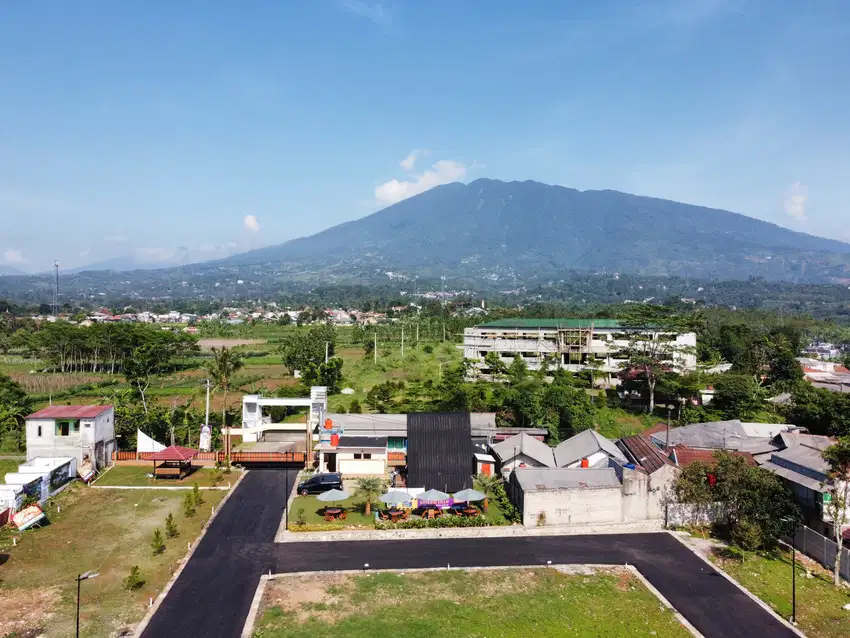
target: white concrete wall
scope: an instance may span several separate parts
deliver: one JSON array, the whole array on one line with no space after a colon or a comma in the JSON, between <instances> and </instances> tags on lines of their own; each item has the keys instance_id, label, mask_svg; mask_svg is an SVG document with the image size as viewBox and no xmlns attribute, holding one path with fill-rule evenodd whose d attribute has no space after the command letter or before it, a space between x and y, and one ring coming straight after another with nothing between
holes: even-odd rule
<instances>
[{"instance_id":1,"label":"white concrete wall","mask_svg":"<svg viewBox=\"0 0 850 638\"><path fill-rule=\"evenodd\" d=\"M387 472L385 460L377 459L337 459L337 469L347 477L354 476L384 476Z\"/></svg>"},{"instance_id":2,"label":"white concrete wall","mask_svg":"<svg viewBox=\"0 0 850 638\"><path fill-rule=\"evenodd\" d=\"M114 410L111 408L94 419L79 419L79 432L70 432L68 436L56 436L56 419L34 419L26 421L27 449L27 461L39 457L73 457L79 465L85 456L90 456L99 470L109 463L114 446ZM95 458L99 442L103 443L100 459ZM42 430L39 437L39 426Z\"/></svg>"},{"instance_id":3,"label":"white concrete wall","mask_svg":"<svg viewBox=\"0 0 850 638\"><path fill-rule=\"evenodd\" d=\"M596 464L608 458L608 456L605 452L599 451L587 457L589 466L592 467ZM566 468L581 468L581 458L579 460L569 465L563 466Z\"/></svg>"},{"instance_id":4,"label":"white concrete wall","mask_svg":"<svg viewBox=\"0 0 850 638\"><path fill-rule=\"evenodd\" d=\"M538 517L542 511L546 516L546 526L561 525L581 525L622 522L622 487L586 489L575 488L524 493L523 525L530 527L537 526Z\"/></svg>"}]
</instances>

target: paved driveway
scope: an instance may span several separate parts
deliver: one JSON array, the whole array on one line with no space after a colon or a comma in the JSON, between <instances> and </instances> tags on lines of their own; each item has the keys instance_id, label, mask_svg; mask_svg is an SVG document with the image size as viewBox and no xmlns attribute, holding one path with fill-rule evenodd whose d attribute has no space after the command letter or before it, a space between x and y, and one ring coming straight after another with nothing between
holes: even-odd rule
<instances>
[{"instance_id":1,"label":"paved driveway","mask_svg":"<svg viewBox=\"0 0 850 638\"><path fill-rule=\"evenodd\" d=\"M669 534L644 534L433 540L363 541L325 543L272 543L295 471L258 470L249 473L223 508L145 632L144 638L197 636L231 638L239 636L261 573L361 569L367 562L372 569L530 565L583 563L632 564L707 638L746 637L783 638L794 634Z\"/></svg>"},{"instance_id":2,"label":"paved driveway","mask_svg":"<svg viewBox=\"0 0 850 638\"><path fill-rule=\"evenodd\" d=\"M274 538L280 524L285 504L298 470L267 470L249 471L217 515L195 552L143 633L142 638L239 637L261 574L275 568L276 556Z\"/></svg>"}]
</instances>

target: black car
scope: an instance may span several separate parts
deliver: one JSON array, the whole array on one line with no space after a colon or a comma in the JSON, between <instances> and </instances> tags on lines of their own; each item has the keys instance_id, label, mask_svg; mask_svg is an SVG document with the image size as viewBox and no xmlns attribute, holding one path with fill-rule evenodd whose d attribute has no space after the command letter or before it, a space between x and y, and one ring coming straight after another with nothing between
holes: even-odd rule
<instances>
[{"instance_id":1,"label":"black car","mask_svg":"<svg viewBox=\"0 0 850 638\"><path fill-rule=\"evenodd\" d=\"M339 473L318 473L298 484L298 493L304 496L311 494L320 493L335 489L342 490L342 475Z\"/></svg>"}]
</instances>

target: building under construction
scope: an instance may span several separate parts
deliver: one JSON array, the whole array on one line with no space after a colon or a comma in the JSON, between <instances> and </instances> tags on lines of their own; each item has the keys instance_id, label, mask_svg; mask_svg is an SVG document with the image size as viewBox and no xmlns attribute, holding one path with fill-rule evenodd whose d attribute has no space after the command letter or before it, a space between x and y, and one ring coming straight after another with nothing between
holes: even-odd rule
<instances>
[{"instance_id":1,"label":"building under construction","mask_svg":"<svg viewBox=\"0 0 850 638\"><path fill-rule=\"evenodd\" d=\"M499 320L466 329L464 333L464 357L473 362L479 374L490 377L492 371L485 360L489 352L495 352L507 367L518 355L530 370L538 370L546 362L550 370L561 369L576 373L589 368L595 368L597 383L608 385L617 384L617 375L628 358L628 348L637 335L649 340L662 340L667 344L664 349L670 360L671 369L682 372L696 369L696 336L693 332L672 334L668 332L660 332L652 328L634 328L612 319L520 319Z\"/></svg>"}]
</instances>

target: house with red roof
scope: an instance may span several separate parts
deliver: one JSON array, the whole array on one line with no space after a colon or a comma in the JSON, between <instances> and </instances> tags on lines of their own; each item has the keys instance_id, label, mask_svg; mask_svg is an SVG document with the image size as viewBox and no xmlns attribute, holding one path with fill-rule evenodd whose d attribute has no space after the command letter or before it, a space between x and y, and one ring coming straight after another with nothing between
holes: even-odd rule
<instances>
[{"instance_id":1,"label":"house with red roof","mask_svg":"<svg viewBox=\"0 0 850 638\"><path fill-rule=\"evenodd\" d=\"M109 405L57 405L44 408L26 417L27 461L39 457L71 457L77 459L77 467L83 466L86 461L90 461L94 470L100 470L110 464L113 451L117 448L115 433L114 408Z\"/></svg>"}]
</instances>

